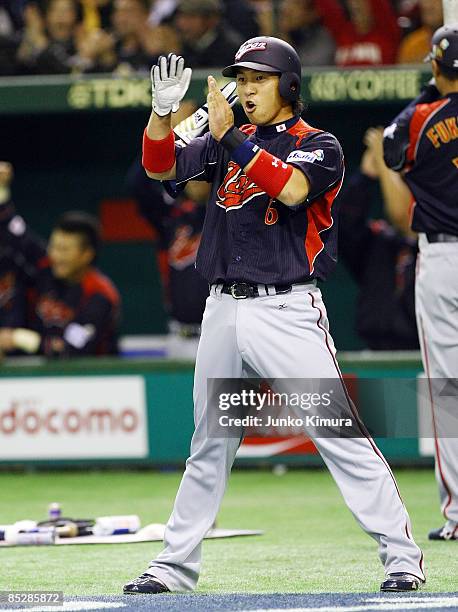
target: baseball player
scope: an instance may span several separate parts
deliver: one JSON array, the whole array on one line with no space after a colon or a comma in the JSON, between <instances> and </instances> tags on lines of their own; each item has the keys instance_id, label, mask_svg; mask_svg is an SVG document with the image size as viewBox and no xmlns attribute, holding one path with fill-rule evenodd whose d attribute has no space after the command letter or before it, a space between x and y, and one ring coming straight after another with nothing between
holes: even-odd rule
<instances>
[{"instance_id":1,"label":"baseball player","mask_svg":"<svg viewBox=\"0 0 458 612\"><path fill-rule=\"evenodd\" d=\"M283 381L287 379L333 379L343 395L338 409L352 413L360 435L345 437L311 434L356 520L378 543L380 556L386 572L382 590L413 591L424 581L422 554L411 536L410 521L389 466L355 414L342 385L324 304L316 280L325 279L336 262L336 230L332 203L341 186L344 170L342 150L335 137L304 122L300 117L301 64L295 50L286 42L270 37L259 37L245 41L236 54L234 64L223 69L223 75L236 78L239 100L251 124L235 128L233 113L212 76L208 76L209 133L192 140L186 148L175 148L170 113L177 110L189 84L191 73L180 56L161 57L152 71L154 93L152 113L143 138L143 164L150 178L177 181L177 186L191 179L201 179L213 183L196 265L210 285L196 362L194 392L195 426L190 455L165 534L165 549L150 564L147 572L125 585L124 593L156 593L194 590L200 573L202 541L217 514L243 430L237 436L210 436L206 427L219 407L207 396L207 379L238 379L253 370L261 379Z\"/></svg>"},{"instance_id":2,"label":"baseball player","mask_svg":"<svg viewBox=\"0 0 458 612\"><path fill-rule=\"evenodd\" d=\"M446 522L442 528L430 532L429 539L458 540L458 430L456 390L447 391L446 387L458 378L458 279L456 271L458 267L458 206L456 201L458 189L458 24L440 27L432 36L432 50L430 56L435 85L431 83L393 122L385 131L384 144L384 159L389 168L402 172L415 200L412 215L412 229L419 233L419 257L416 280L416 312L423 363L428 378L435 442L436 476L439 487L441 506Z\"/></svg>"}]
</instances>

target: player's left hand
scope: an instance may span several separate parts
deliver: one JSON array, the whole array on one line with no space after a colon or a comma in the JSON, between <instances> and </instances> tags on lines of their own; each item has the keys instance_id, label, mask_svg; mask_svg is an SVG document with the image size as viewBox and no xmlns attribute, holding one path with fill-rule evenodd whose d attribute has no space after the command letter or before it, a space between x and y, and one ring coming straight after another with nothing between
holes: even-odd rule
<instances>
[{"instance_id":1,"label":"player's left hand","mask_svg":"<svg viewBox=\"0 0 458 612\"><path fill-rule=\"evenodd\" d=\"M181 56L171 53L168 57L160 56L158 60L158 64L152 67L151 72L153 99L152 106L155 113L159 116L163 117L173 112L177 112L179 108L180 102L186 93L189 86L192 74L191 68L184 68L184 60Z\"/></svg>"},{"instance_id":2,"label":"player's left hand","mask_svg":"<svg viewBox=\"0 0 458 612\"><path fill-rule=\"evenodd\" d=\"M209 128L211 133L215 140L220 141L223 136L234 124L234 115L229 103L219 89L213 76L209 75L208 82L209 91L207 99L209 118Z\"/></svg>"}]
</instances>

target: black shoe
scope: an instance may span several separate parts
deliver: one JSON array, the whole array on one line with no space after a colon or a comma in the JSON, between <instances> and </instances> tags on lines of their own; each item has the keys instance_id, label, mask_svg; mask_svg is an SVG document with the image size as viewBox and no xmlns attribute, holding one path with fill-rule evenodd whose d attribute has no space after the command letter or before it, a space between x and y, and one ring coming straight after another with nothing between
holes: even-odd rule
<instances>
[{"instance_id":1,"label":"black shoe","mask_svg":"<svg viewBox=\"0 0 458 612\"><path fill-rule=\"evenodd\" d=\"M429 540L440 540L444 541L449 540L458 540L458 524L454 527L446 524L442 527L436 530L429 532L428 537Z\"/></svg>"},{"instance_id":2,"label":"black shoe","mask_svg":"<svg viewBox=\"0 0 458 612\"><path fill-rule=\"evenodd\" d=\"M388 575L385 581L381 584L380 589L381 591L394 592L399 592L416 591L423 581L410 573L396 572Z\"/></svg>"},{"instance_id":3,"label":"black shoe","mask_svg":"<svg viewBox=\"0 0 458 612\"><path fill-rule=\"evenodd\" d=\"M157 594L171 592L165 585L152 575L147 573L144 573L125 585L124 584L123 591L124 594Z\"/></svg>"}]
</instances>

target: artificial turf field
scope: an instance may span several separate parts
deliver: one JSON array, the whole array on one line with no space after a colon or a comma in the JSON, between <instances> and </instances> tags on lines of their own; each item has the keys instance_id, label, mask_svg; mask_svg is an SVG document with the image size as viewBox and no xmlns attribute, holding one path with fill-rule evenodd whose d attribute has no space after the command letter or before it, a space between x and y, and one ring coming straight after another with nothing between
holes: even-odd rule
<instances>
[{"instance_id":1,"label":"artificial turf field","mask_svg":"<svg viewBox=\"0 0 458 612\"><path fill-rule=\"evenodd\" d=\"M374 541L362 532L347 509L329 474L323 470L300 470L278 476L266 471L234 471L218 519L218 527L263 529L264 536L207 541L204 545L204 565L197 592L206 596L198 606L196 596L170 595L156 597L154 609L174 610L251 609L250 599L233 600L233 607L221 608L210 594L262 594L377 593L383 573ZM139 514L143 524L167 521L180 478L180 473L143 472L89 472L0 474L0 525L26 518L38 520L45 517L48 504L53 501L61 502L64 515L80 518L112 514ZM0 550L0 590L63 590L66 597L80 597L120 595L124 582L144 571L149 559L161 549L161 543L50 547L19 547ZM429 593L455 593L444 609L458 609L458 542L429 542L426 536L429 529L439 527L443 521L438 508L437 493L432 470L397 470L396 476L412 520L414 536L424 552L428 580L414 609L422 609ZM278 597L259 599L262 609L291 608L306 610L303 597L288 597L292 603L283 605ZM347 602L345 610L367 610L369 606L341 596L332 609L339 609L339 602ZM111 599L110 607L126 600L137 609L143 608L141 597ZM318 596L307 600L324 611L329 599ZM164 600L164 607L156 607Z\"/></svg>"}]
</instances>

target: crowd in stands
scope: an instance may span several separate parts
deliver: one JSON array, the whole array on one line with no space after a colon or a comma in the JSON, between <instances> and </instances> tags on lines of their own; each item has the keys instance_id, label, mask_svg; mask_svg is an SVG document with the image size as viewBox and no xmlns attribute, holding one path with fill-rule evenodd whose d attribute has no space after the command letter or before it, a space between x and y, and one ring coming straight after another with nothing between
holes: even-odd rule
<instances>
[{"instance_id":1,"label":"crowd in stands","mask_svg":"<svg viewBox=\"0 0 458 612\"><path fill-rule=\"evenodd\" d=\"M292 43L299 52L304 67L327 65L350 66L420 63L429 51L431 33L443 23L442 0L0 0L0 76L17 75L115 72L119 74L147 71L159 55L173 51L182 52L191 68L221 67L230 63L236 50L243 40L253 36L274 34Z\"/></svg>"}]
</instances>

